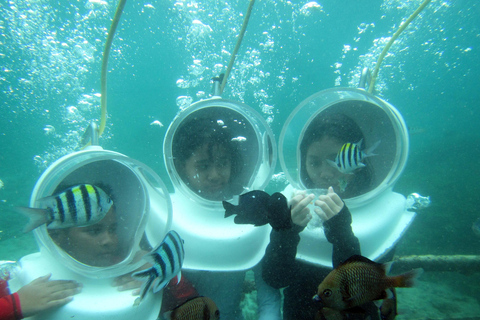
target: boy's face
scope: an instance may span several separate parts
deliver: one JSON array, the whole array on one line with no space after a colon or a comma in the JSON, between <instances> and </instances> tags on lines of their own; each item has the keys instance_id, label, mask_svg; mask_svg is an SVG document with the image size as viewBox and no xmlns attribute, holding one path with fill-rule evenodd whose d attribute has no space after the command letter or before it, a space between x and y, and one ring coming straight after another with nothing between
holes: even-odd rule
<instances>
[{"instance_id":1,"label":"boy's face","mask_svg":"<svg viewBox=\"0 0 480 320\"><path fill-rule=\"evenodd\" d=\"M184 167L186 181L191 189L203 197L210 200L223 200L223 191L228 185L231 174L231 155L226 151L228 150L220 145L215 145L210 148L208 144L204 144L204 145L196 149L190 158L185 161L185 169Z\"/></svg>"},{"instance_id":2,"label":"boy's face","mask_svg":"<svg viewBox=\"0 0 480 320\"><path fill-rule=\"evenodd\" d=\"M75 259L88 265L100 267L109 266L118 263L121 259L119 251L119 244L117 230L117 224L114 206L113 205L104 218L99 222L93 225L85 227L71 228L67 230L65 242L62 244L62 248Z\"/></svg>"}]
</instances>

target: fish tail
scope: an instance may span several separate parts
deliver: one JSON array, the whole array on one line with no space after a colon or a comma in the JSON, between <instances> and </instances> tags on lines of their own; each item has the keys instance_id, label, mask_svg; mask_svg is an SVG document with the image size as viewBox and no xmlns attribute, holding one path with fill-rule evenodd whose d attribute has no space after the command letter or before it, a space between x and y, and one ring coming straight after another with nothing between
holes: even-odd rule
<instances>
[{"instance_id":1,"label":"fish tail","mask_svg":"<svg viewBox=\"0 0 480 320\"><path fill-rule=\"evenodd\" d=\"M173 317L173 311L172 310L165 312L163 315L163 319L172 319Z\"/></svg>"},{"instance_id":2,"label":"fish tail","mask_svg":"<svg viewBox=\"0 0 480 320\"><path fill-rule=\"evenodd\" d=\"M158 292L167 286L171 279L169 280L165 279L162 281L163 280L158 280L155 285L154 284L153 291L154 293Z\"/></svg>"},{"instance_id":3,"label":"fish tail","mask_svg":"<svg viewBox=\"0 0 480 320\"><path fill-rule=\"evenodd\" d=\"M235 207L236 206L226 201L223 201L223 206L225 210L225 214L224 218L226 218L234 214L235 214L234 210L233 210Z\"/></svg>"},{"instance_id":4,"label":"fish tail","mask_svg":"<svg viewBox=\"0 0 480 320\"><path fill-rule=\"evenodd\" d=\"M338 169L339 168L336 162L333 161L329 159L326 159L327 163L331 166Z\"/></svg>"},{"instance_id":5,"label":"fish tail","mask_svg":"<svg viewBox=\"0 0 480 320\"><path fill-rule=\"evenodd\" d=\"M143 271L132 274L132 278L133 277L139 278L148 277L148 278L144 283L141 288L141 292L139 297L135 300L134 305L134 306L138 306L145 296L152 284L155 279L155 275L152 273L150 269Z\"/></svg>"},{"instance_id":6,"label":"fish tail","mask_svg":"<svg viewBox=\"0 0 480 320\"><path fill-rule=\"evenodd\" d=\"M50 211L47 209L34 208L26 207L15 207L15 211L16 211L24 215L30 219L28 223L24 228L23 232L25 233L29 232L42 225L50 221Z\"/></svg>"},{"instance_id":7,"label":"fish tail","mask_svg":"<svg viewBox=\"0 0 480 320\"><path fill-rule=\"evenodd\" d=\"M389 278L392 284L391 287L411 287L415 286L418 278L423 272L423 268L417 268L401 275L390 277Z\"/></svg>"},{"instance_id":8,"label":"fish tail","mask_svg":"<svg viewBox=\"0 0 480 320\"><path fill-rule=\"evenodd\" d=\"M381 140L380 140L378 141L373 145L371 147L364 151L364 156L363 156L364 158L367 157L378 155L373 153L373 152L378 146L381 142Z\"/></svg>"}]
</instances>

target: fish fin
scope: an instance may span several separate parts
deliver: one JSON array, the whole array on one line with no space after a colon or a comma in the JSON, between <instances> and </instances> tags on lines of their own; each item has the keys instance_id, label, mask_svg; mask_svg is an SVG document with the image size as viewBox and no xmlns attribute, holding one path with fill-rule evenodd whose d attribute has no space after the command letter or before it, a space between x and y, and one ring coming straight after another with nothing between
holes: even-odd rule
<instances>
[{"instance_id":1,"label":"fish fin","mask_svg":"<svg viewBox=\"0 0 480 320\"><path fill-rule=\"evenodd\" d=\"M338 170L340 173L352 175L353 173L354 175L353 171L350 171L348 172L337 165L337 163L329 159L326 159L327 163ZM362 165L365 166L364 164L360 162L358 165L360 168Z\"/></svg>"},{"instance_id":2,"label":"fish fin","mask_svg":"<svg viewBox=\"0 0 480 320\"><path fill-rule=\"evenodd\" d=\"M54 194L56 195L47 196L36 200L36 204L40 207L45 207L49 205L53 202L55 201L55 199L58 195L59 194Z\"/></svg>"},{"instance_id":3,"label":"fish fin","mask_svg":"<svg viewBox=\"0 0 480 320\"><path fill-rule=\"evenodd\" d=\"M393 291L391 291L395 289L393 288L389 288L385 290L386 292L386 299L396 299L396 298Z\"/></svg>"},{"instance_id":4,"label":"fish fin","mask_svg":"<svg viewBox=\"0 0 480 320\"><path fill-rule=\"evenodd\" d=\"M355 143L361 150L362 143L363 145L363 140L365 139L361 138L357 143Z\"/></svg>"},{"instance_id":5,"label":"fish fin","mask_svg":"<svg viewBox=\"0 0 480 320\"><path fill-rule=\"evenodd\" d=\"M354 306L356 307L352 307L345 310L344 311L348 313L359 314L357 315L363 314L367 313L365 312L367 311L360 306Z\"/></svg>"},{"instance_id":6,"label":"fish fin","mask_svg":"<svg viewBox=\"0 0 480 320\"><path fill-rule=\"evenodd\" d=\"M349 258L343 262L339 264L336 268L341 267L339 266L347 265L351 263L360 262L365 263L372 266L377 269L381 273L382 273L386 276L386 270L389 266L389 264L384 264L378 263L369 259L366 257L359 255L354 255ZM386 277L388 278L390 278L391 277Z\"/></svg>"},{"instance_id":7,"label":"fish fin","mask_svg":"<svg viewBox=\"0 0 480 320\"><path fill-rule=\"evenodd\" d=\"M134 278L141 279L149 277L155 276L155 274L153 270L153 266L152 268L150 268L133 273L132 276Z\"/></svg>"},{"instance_id":8,"label":"fish fin","mask_svg":"<svg viewBox=\"0 0 480 320\"><path fill-rule=\"evenodd\" d=\"M389 277L389 279L393 285L391 286L394 287L411 287L415 286L418 278L423 272L424 271L422 268L418 268L412 270L408 272L397 276Z\"/></svg>"},{"instance_id":9,"label":"fish fin","mask_svg":"<svg viewBox=\"0 0 480 320\"><path fill-rule=\"evenodd\" d=\"M337 164L333 161L329 159L326 159L327 163L333 167L338 169L339 171L340 169Z\"/></svg>"},{"instance_id":10,"label":"fish fin","mask_svg":"<svg viewBox=\"0 0 480 320\"><path fill-rule=\"evenodd\" d=\"M371 147L364 151L364 156L363 154L364 159L366 157L374 156L378 154L374 154L373 151L378 147L381 142L381 140L380 140L378 141L373 145Z\"/></svg>"},{"instance_id":11,"label":"fish fin","mask_svg":"<svg viewBox=\"0 0 480 320\"><path fill-rule=\"evenodd\" d=\"M392 261L382 264L382 268L383 268L386 274L388 274L390 272L393 262L394 261Z\"/></svg>"},{"instance_id":12,"label":"fish fin","mask_svg":"<svg viewBox=\"0 0 480 320\"><path fill-rule=\"evenodd\" d=\"M162 319L168 320L172 319L173 310L171 310L163 313L163 317Z\"/></svg>"},{"instance_id":13,"label":"fish fin","mask_svg":"<svg viewBox=\"0 0 480 320\"><path fill-rule=\"evenodd\" d=\"M181 271L177 274L176 278L177 276L177 284L179 284L181 280L182 274L181 276Z\"/></svg>"},{"instance_id":14,"label":"fish fin","mask_svg":"<svg viewBox=\"0 0 480 320\"><path fill-rule=\"evenodd\" d=\"M388 298L388 294L386 290L383 290L377 297L373 299L375 303L378 301L380 301L380 305L382 301L383 300Z\"/></svg>"},{"instance_id":15,"label":"fish fin","mask_svg":"<svg viewBox=\"0 0 480 320\"><path fill-rule=\"evenodd\" d=\"M164 288L165 288L167 284L168 284L171 279L167 281L166 279L162 280L163 281L158 280L153 286L153 292L156 293L160 291Z\"/></svg>"},{"instance_id":16,"label":"fish fin","mask_svg":"<svg viewBox=\"0 0 480 320\"><path fill-rule=\"evenodd\" d=\"M382 265L378 263L369 259L366 257L359 255L353 255L340 264L341 265L342 265L354 262L362 262L381 266Z\"/></svg>"},{"instance_id":17,"label":"fish fin","mask_svg":"<svg viewBox=\"0 0 480 320\"><path fill-rule=\"evenodd\" d=\"M48 209L35 208L25 207L15 207L15 211L20 213L24 215L30 219L27 225L24 227L23 232L26 233L31 231L43 224L50 222L50 210Z\"/></svg>"},{"instance_id":18,"label":"fish fin","mask_svg":"<svg viewBox=\"0 0 480 320\"><path fill-rule=\"evenodd\" d=\"M157 263L155 259L156 252L163 243L163 241L159 246L150 252L144 255L142 258L144 260L152 265L155 265Z\"/></svg>"},{"instance_id":19,"label":"fish fin","mask_svg":"<svg viewBox=\"0 0 480 320\"><path fill-rule=\"evenodd\" d=\"M345 297L343 300L347 302L353 301L354 300L361 296L363 294L360 292L355 295L349 297Z\"/></svg>"},{"instance_id":20,"label":"fish fin","mask_svg":"<svg viewBox=\"0 0 480 320\"><path fill-rule=\"evenodd\" d=\"M224 218L226 218L232 215L236 214L236 212L234 212L234 210L236 206L226 201L222 201L223 206L225 210L225 214Z\"/></svg>"},{"instance_id":21,"label":"fish fin","mask_svg":"<svg viewBox=\"0 0 480 320\"><path fill-rule=\"evenodd\" d=\"M139 297L134 301L134 306L138 306L145 296L152 284L155 279L155 275L152 273L150 273L149 272L147 281L144 282L141 288L141 293ZM132 274L132 277L142 277L147 273L145 272L139 272ZM142 273L142 275L135 275L139 273ZM145 270L148 271L150 270Z\"/></svg>"}]
</instances>

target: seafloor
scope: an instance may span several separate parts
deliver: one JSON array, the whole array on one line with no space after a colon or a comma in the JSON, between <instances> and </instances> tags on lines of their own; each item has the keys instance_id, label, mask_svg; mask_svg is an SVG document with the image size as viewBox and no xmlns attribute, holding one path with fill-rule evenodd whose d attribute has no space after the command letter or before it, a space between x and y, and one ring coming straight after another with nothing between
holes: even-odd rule
<instances>
[{"instance_id":1,"label":"seafloor","mask_svg":"<svg viewBox=\"0 0 480 320\"><path fill-rule=\"evenodd\" d=\"M462 274L455 272L426 272L422 274L415 288L397 288L398 298L398 315L396 319L403 320L432 319L480 319L480 303L478 299L480 295L480 270L469 274ZM31 252L36 245L34 240L30 233L2 241L2 251L0 260L16 260ZM257 320L256 290L247 289L242 304L243 313L246 320ZM254 288L253 273L247 272L245 288Z\"/></svg>"},{"instance_id":2,"label":"seafloor","mask_svg":"<svg viewBox=\"0 0 480 320\"><path fill-rule=\"evenodd\" d=\"M454 272L424 272L417 284L415 288L401 288L397 289L398 301L398 315L395 319L402 320L458 319L473 320L480 320L480 304L478 299L480 292L480 271L469 275L465 275ZM245 298L242 302L243 313L246 320L257 320L256 290L245 294ZM247 274L247 281L251 281L252 274Z\"/></svg>"}]
</instances>

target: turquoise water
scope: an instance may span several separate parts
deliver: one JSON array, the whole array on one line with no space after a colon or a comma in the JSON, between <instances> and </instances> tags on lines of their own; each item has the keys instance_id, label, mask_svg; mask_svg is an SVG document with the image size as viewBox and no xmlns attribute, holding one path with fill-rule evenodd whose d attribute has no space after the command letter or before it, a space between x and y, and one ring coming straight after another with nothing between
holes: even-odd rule
<instances>
[{"instance_id":1,"label":"turquoise water","mask_svg":"<svg viewBox=\"0 0 480 320\"><path fill-rule=\"evenodd\" d=\"M394 105L402 114L411 132L409 162L394 190L405 195L414 192L431 196L432 205L419 213L414 223L402 240L397 251L397 255L424 254L480 254L480 240L472 231L471 226L480 216L477 206L480 148L478 75L480 71L480 3L463 0L441 1L433 0L401 35L382 64L377 82L377 95ZM0 181L0 260L14 260L37 250L33 237L20 232L25 220L11 211L11 206L27 204L32 188L43 170L56 159L78 149L80 137L88 124L99 119L100 64L104 44L117 2L107 1L0 1ZM105 149L117 151L145 163L157 172L171 189L163 161L162 144L168 125L185 102L207 98L211 91L210 79L225 70L242 24L248 1L127 1L110 54L108 78L108 123L100 142ZM315 92L336 86L357 86L360 69L373 66L387 40L422 1L391 0L300 2L257 0L251 18L223 97L246 103L262 114L278 138L283 123L296 105ZM418 289L401 292L403 302L430 299L431 304L402 304L404 319L435 317L447 319L474 317L464 313L466 309L479 310L478 273L472 272L470 276L478 281L467 281L464 275L453 272L443 274L427 273ZM440 293L450 291L463 306L448 308ZM157 120L164 126L151 124ZM439 308L438 314L428 313Z\"/></svg>"}]
</instances>

